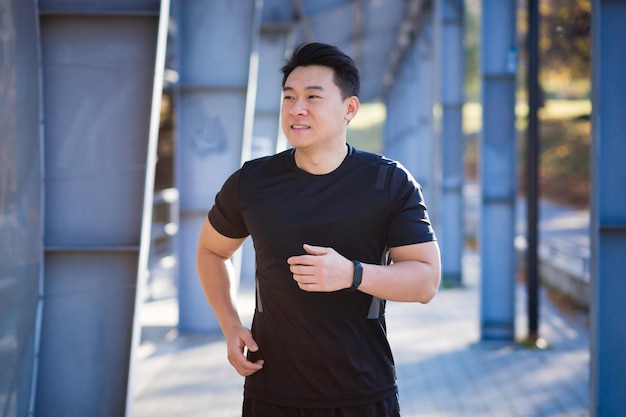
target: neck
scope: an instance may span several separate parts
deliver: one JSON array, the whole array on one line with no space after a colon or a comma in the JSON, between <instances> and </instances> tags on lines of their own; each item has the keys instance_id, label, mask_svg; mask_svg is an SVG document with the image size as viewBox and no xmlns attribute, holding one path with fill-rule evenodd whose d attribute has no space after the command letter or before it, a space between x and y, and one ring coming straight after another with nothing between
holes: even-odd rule
<instances>
[{"instance_id":1,"label":"neck","mask_svg":"<svg viewBox=\"0 0 626 417\"><path fill-rule=\"evenodd\" d=\"M341 145L325 151L317 151L313 152L309 150L301 148L296 149L294 153L295 164L301 169L311 174L320 175L327 174L333 171L339 167L347 155L349 149L346 143L339 144Z\"/></svg>"}]
</instances>

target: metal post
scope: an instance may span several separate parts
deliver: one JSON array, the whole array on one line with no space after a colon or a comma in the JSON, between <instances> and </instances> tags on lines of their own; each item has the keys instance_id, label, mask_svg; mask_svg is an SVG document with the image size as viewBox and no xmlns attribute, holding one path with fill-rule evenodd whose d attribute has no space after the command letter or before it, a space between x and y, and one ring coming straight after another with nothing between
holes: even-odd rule
<instances>
[{"instance_id":1,"label":"metal post","mask_svg":"<svg viewBox=\"0 0 626 417\"><path fill-rule=\"evenodd\" d=\"M485 0L482 7L483 17L481 39L483 126L481 145L481 221L480 244L481 266L481 340L493 340L512 341L515 337L515 285L516 255L514 245L515 230L516 170L515 83L517 64L516 29L516 0Z\"/></svg>"},{"instance_id":2,"label":"metal post","mask_svg":"<svg viewBox=\"0 0 626 417\"><path fill-rule=\"evenodd\" d=\"M154 70L151 100L145 176L145 184L143 192L143 208L140 241L140 246L137 270L137 289L135 295L135 311L131 344L127 387L125 416L132 417L132 413L136 359L140 349L142 328L139 311L145 299L144 292L149 271L149 257L152 239L151 240L153 213L155 172L156 173L158 139L160 122L168 28L170 21L170 0L161 0L160 5L156 37Z\"/></svg>"},{"instance_id":3,"label":"metal post","mask_svg":"<svg viewBox=\"0 0 626 417\"><path fill-rule=\"evenodd\" d=\"M527 179L527 284L528 336L528 342L537 343L539 336L539 283L538 260L538 203L539 191L538 174L539 146L538 117L539 97L538 74L539 60L538 47L539 19L538 0L528 0L528 36L527 40L528 56L528 128L526 169Z\"/></svg>"},{"instance_id":4,"label":"metal post","mask_svg":"<svg viewBox=\"0 0 626 417\"><path fill-rule=\"evenodd\" d=\"M280 128L280 115L282 74L279 70L284 63L286 44L289 26L285 24L270 24L260 28L260 33L258 57L258 79L263 81L257 84L253 124L250 145L245 160L252 159L276 153ZM247 239L244 243L241 254L242 258L241 267L241 287L255 283L255 253L251 239Z\"/></svg>"},{"instance_id":5,"label":"metal post","mask_svg":"<svg viewBox=\"0 0 626 417\"><path fill-rule=\"evenodd\" d=\"M416 48L414 43L407 49L407 54L399 65L398 72L394 82L390 87L386 99L387 115L383 129L384 137L384 153L389 157L399 161L415 176L414 170L417 166L420 150L417 134L417 111L419 97L425 97L418 92L417 83L419 70L416 57Z\"/></svg>"},{"instance_id":6,"label":"metal post","mask_svg":"<svg viewBox=\"0 0 626 417\"><path fill-rule=\"evenodd\" d=\"M259 2L232 2L224 0L212 1L178 1L178 31L180 79L176 92L177 132L175 163L175 182L180 194L180 227L177 237L179 277L178 295L179 303L179 330L191 332L210 332L219 330L219 325L202 292L195 268L195 256L199 231L219 189L228 176L241 166L244 133L249 135L251 130L246 122L246 99L249 98L250 62L253 36ZM238 282L234 282L231 288L236 289Z\"/></svg>"},{"instance_id":7,"label":"metal post","mask_svg":"<svg viewBox=\"0 0 626 417\"><path fill-rule=\"evenodd\" d=\"M40 98L41 79L38 65L40 61L39 22L36 3L31 1L0 0L0 55L0 170L0 346L0 415L25 416L32 414L37 375L42 306L43 302L43 254L42 250L43 222L43 161L41 123L43 119Z\"/></svg>"},{"instance_id":8,"label":"metal post","mask_svg":"<svg viewBox=\"0 0 626 417\"><path fill-rule=\"evenodd\" d=\"M435 65L435 47L433 39L433 14L431 10L420 13L420 29L416 37L417 93L418 98L416 119L417 117L416 135L420 150L417 154L417 158L414 176L422 187L425 200L431 213L431 220L434 224L438 224L439 219L437 214L435 196L435 181L436 151L433 109L435 99L433 77Z\"/></svg>"},{"instance_id":9,"label":"metal post","mask_svg":"<svg viewBox=\"0 0 626 417\"><path fill-rule=\"evenodd\" d=\"M623 160L626 152L624 107L626 103L626 58L623 41L626 37L626 0L598 0L592 2L592 113L591 170L592 174L590 206L591 260L591 281L590 384L591 388L590 405L592 417L621 416L626 408L626 397L623 390L626 385L626 362L623 357L626 350L626 327L623 320L626 316L624 265L624 256L626 252L626 167Z\"/></svg>"},{"instance_id":10,"label":"metal post","mask_svg":"<svg viewBox=\"0 0 626 417\"><path fill-rule=\"evenodd\" d=\"M441 0L441 6L437 8L437 17L441 26L441 41L440 62L441 76L440 80L441 126L442 159L441 210L442 279L447 285L458 286L462 284L461 260L464 244L463 207L463 193L464 171L463 167L464 139L462 127L462 110L464 99L463 19L464 13L463 1L455 0Z\"/></svg>"},{"instance_id":11,"label":"metal post","mask_svg":"<svg viewBox=\"0 0 626 417\"><path fill-rule=\"evenodd\" d=\"M138 293L147 264L153 184L162 71L162 55L157 59L157 33L167 27L167 16L160 20L159 2L121 6L115 2L78 2L62 5L58 2L40 2L40 8L44 116L45 188L44 269L45 291L44 295L38 375L34 414L74 416L99 415L125 415L128 397L128 380L132 351L134 317Z\"/></svg>"},{"instance_id":12,"label":"metal post","mask_svg":"<svg viewBox=\"0 0 626 417\"><path fill-rule=\"evenodd\" d=\"M422 187L432 222L435 218L433 189L434 183L434 161L435 137L433 123L434 87L432 80L434 63L434 49L432 36L432 12L420 15L420 27L413 44L407 49L407 55L402 63L395 83L391 86L387 99L388 110L387 115L389 121L385 124L384 153L390 157L400 161L413 175Z\"/></svg>"}]
</instances>

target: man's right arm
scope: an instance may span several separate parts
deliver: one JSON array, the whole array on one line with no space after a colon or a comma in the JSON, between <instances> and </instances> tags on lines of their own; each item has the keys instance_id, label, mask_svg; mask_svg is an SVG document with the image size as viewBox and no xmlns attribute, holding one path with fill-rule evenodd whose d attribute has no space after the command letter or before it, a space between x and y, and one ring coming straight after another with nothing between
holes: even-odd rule
<instances>
[{"instance_id":1,"label":"man's right arm","mask_svg":"<svg viewBox=\"0 0 626 417\"><path fill-rule=\"evenodd\" d=\"M248 361L244 354L244 348L254 351L258 351L258 346L254 340L250 331L242 325L231 289L234 278L234 272L230 259L234 253L243 243L245 238L237 239L229 238L219 233L206 217L200 233L197 251L196 264L198 276L205 295L214 312L226 339L229 361L239 374L246 376L262 369L263 361L252 362Z\"/></svg>"}]
</instances>

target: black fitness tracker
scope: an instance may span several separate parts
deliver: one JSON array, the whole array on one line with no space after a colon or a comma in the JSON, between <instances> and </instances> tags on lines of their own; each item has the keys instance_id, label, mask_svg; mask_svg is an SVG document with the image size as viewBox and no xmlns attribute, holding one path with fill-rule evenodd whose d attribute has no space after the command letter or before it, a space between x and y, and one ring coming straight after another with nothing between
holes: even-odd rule
<instances>
[{"instance_id":1,"label":"black fitness tracker","mask_svg":"<svg viewBox=\"0 0 626 417\"><path fill-rule=\"evenodd\" d=\"M361 263L359 261L353 260L354 265L353 282L352 286L349 289L349 291L356 291L360 285L362 281L363 268Z\"/></svg>"}]
</instances>

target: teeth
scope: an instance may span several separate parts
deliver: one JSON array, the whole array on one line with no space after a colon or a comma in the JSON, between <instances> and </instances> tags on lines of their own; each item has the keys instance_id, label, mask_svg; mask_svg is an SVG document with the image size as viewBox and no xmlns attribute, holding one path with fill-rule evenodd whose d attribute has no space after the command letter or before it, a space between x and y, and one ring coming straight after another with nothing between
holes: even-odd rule
<instances>
[{"instance_id":1,"label":"teeth","mask_svg":"<svg viewBox=\"0 0 626 417\"><path fill-rule=\"evenodd\" d=\"M299 125L293 125L292 128L297 129L308 129L308 127L307 126Z\"/></svg>"}]
</instances>

